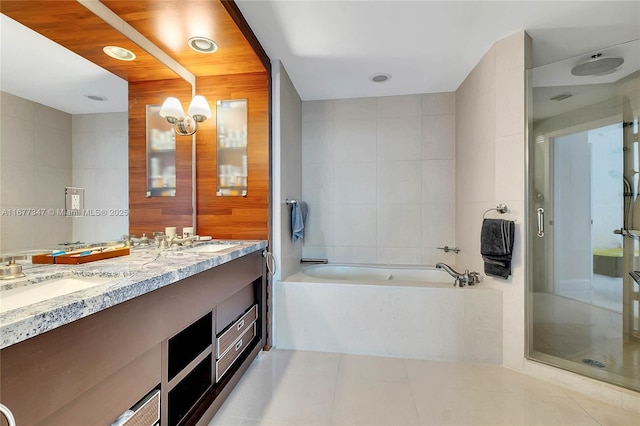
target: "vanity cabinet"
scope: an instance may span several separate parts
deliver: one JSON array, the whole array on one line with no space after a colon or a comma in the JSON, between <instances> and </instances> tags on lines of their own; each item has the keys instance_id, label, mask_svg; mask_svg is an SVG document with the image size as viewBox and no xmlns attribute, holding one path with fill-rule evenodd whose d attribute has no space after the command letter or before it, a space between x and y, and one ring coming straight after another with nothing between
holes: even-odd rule
<instances>
[{"instance_id":1,"label":"vanity cabinet","mask_svg":"<svg viewBox=\"0 0 640 426\"><path fill-rule=\"evenodd\" d=\"M43 424L52 425L108 425L156 389L160 389L160 425L207 424L264 344L266 334L265 311L265 272L261 252L254 252L234 260L3 349L0 353L0 388L3 403L11 408L19 425ZM246 347L228 368L221 380L216 380L217 342L220 331L248 313L248 308L252 310L254 337L243 342Z\"/></svg>"}]
</instances>

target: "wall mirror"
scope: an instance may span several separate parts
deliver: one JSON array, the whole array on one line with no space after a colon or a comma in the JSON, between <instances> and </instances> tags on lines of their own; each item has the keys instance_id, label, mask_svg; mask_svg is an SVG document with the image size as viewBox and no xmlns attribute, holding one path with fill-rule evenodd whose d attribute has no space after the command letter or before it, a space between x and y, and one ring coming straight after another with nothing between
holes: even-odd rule
<instances>
[{"instance_id":1,"label":"wall mirror","mask_svg":"<svg viewBox=\"0 0 640 426\"><path fill-rule=\"evenodd\" d=\"M247 196L248 169L247 144L247 99L237 99L235 100L216 100L217 140L217 196Z\"/></svg>"},{"instance_id":2,"label":"wall mirror","mask_svg":"<svg viewBox=\"0 0 640 426\"><path fill-rule=\"evenodd\" d=\"M0 26L2 47L2 121L0 199L0 207L8 213L0 218L0 254L12 254L60 247L61 243L92 243L117 240L130 232L130 183L140 181L140 196L144 201L146 188L146 170L129 170L129 158L139 158L147 153L129 150L129 127L132 120L136 120L136 127L144 129L144 108L139 117L130 113L128 81L96 65L99 60L112 61L101 52L87 51L86 59L52 41L74 32L65 30L63 24L78 25L72 20L77 8L84 9L79 3L70 2L57 14L52 15L37 2L3 2L2 22ZM84 214L78 217L66 217L59 211L65 208L64 193L67 186L84 187ZM28 27L43 25L41 19L56 20L55 28L50 26L51 40ZM158 61L153 77L175 80L176 73ZM92 23L92 30L110 38L111 26L101 27L95 23L101 18L94 17L85 21ZM146 83L147 68L141 70L131 69L134 83ZM98 71L87 72L83 65L94 66ZM114 66L122 74L125 65ZM189 81L181 80L191 93ZM160 97L145 103L162 102ZM186 198L192 198L191 191L184 192ZM47 114L40 118L33 118L37 114ZM112 36L119 41L123 35Z\"/></svg>"},{"instance_id":3,"label":"wall mirror","mask_svg":"<svg viewBox=\"0 0 640 426\"><path fill-rule=\"evenodd\" d=\"M2 14L1 18L2 62L2 124L1 157L0 205L7 212L0 220L0 253L11 253L59 247L63 243L91 243L118 239L128 232L128 97L127 82ZM77 217L65 217L65 187L84 187L83 213ZM90 84L76 73L88 69L93 77Z\"/></svg>"}]
</instances>

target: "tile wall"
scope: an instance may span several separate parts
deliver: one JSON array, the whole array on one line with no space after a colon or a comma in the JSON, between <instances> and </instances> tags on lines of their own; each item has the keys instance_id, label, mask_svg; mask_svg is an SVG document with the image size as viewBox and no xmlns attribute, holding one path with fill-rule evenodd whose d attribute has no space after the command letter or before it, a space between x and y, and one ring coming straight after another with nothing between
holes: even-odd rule
<instances>
[{"instance_id":1,"label":"tile wall","mask_svg":"<svg viewBox=\"0 0 640 426\"><path fill-rule=\"evenodd\" d=\"M303 250L304 257L326 258L333 262L391 264L434 264L439 261L455 262L454 256L435 248L455 244L455 93L432 94L302 102L302 197L310 205Z\"/></svg>"},{"instance_id":2,"label":"tile wall","mask_svg":"<svg viewBox=\"0 0 640 426\"><path fill-rule=\"evenodd\" d=\"M112 210L128 210L128 113L73 115L0 91L1 100L0 193L0 230L0 252L6 252L54 247L60 242L73 241L97 242L117 239L128 232L128 216L109 214ZM66 207L64 191L67 186L85 187L85 209L107 209L107 215L70 218L59 213ZM12 212L23 209L30 209L39 213L18 216Z\"/></svg>"},{"instance_id":3,"label":"tile wall","mask_svg":"<svg viewBox=\"0 0 640 426\"><path fill-rule=\"evenodd\" d=\"M72 147L73 186L85 188L85 208L90 212L106 212L106 216L89 214L73 219L73 241L100 242L118 240L123 235L128 234L129 226L129 218L127 214L129 206L128 191L128 112L122 112L97 114L73 114Z\"/></svg>"},{"instance_id":4,"label":"tile wall","mask_svg":"<svg viewBox=\"0 0 640 426\"><path fill-rule=\"evenodd\" d=\"M1 191L0 206L1 211L0 252L4 253L39 247L48 247L71 238L72 222L63 216L56 214L57 209L64 209L64 188L72 184L71 163L71 141L72 124L71 115L24 99L5 92L0 92L1 111L0 148L1 153L0 182ZM16 215L25 208L35 213L26 215Z\"/></svg>"},{"instance_id":5,"label":"tile wall","mask_svg":"<svg viewBox=\"0 0 640 426\"><path fill-rule=\"evenodd\" d=\"M502 217L493 211L488 216L516 220L516 231L511 276L506 280L484 276L482 285L503 290L503 364L514 369L523 369L525 342L525 275L524 254L526 233L525 224L525 61L525 51L530 39L523 31L496 42L488 51L456 91L456 207L456 221L457 241L463 251L457 264L473 270L483 271L483 264L480 252L479 239L484 211L501 203L506 203L510 211Z\"/></svg>"},{"instance_id":6,"label":"tile wall","mask_svg":"<svg viewBox=\"0 0 640 426\"><path fill-rule=\"evenodd\" d=\"M273 220L274 234L282 237L274 239L272 249L280 261L280 267L276 272L276 280L291 275L299 270L302 256L302 240L292 241L291 222L291 211L292 207L283 203L284 199L298 200L302 199L302 147L301 143L302 131L302 102L286 71L285 67L278 61L272 61L273 115L272 124L274 135L273 139L280 142L274 144L272 156L274 160L274 186L273 203L274 217L280 220Z\"/></svg>"}]
</instances>

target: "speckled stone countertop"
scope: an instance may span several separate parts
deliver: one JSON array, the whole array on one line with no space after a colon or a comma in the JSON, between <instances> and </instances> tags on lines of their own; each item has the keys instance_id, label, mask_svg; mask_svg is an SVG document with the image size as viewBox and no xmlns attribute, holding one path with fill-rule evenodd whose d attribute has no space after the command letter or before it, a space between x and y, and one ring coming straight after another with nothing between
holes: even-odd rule
<instances>
[{"instance_id":1,"label":"speckled stone countertop","mask_svg":"<svg viewBox=\"0 0 640 426\"><path fill-rule=\"evenodd\" d=\"M112 280L78 291L0 313L0 349L19 342L168 285L256 251L264 249L267 245L267 241L246 241L215 240L204 243L197 243L191 246L178 246L160 250L154 247L133 247L129 255L78 265L33 265L29 263L23 263L24 278L0 281L0 291L38 283L56 278L77 277L92 277L113 278ZM210 244L237 244L233 247L211 253L204 253L199 250Z\"/></svg>"}]
</instances>

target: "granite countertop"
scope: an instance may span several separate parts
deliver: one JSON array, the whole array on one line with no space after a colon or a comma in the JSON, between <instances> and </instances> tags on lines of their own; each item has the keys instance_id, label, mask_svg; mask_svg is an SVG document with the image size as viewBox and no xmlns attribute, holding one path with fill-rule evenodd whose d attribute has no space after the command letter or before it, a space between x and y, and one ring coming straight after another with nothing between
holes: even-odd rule
<instances>
[{"instance_id":1,"label":"granite countertop","mask_svg":"<svg viewBox=\"0 0 640 426\"><path fill-rule=\"evenodd\" d=\"M129 255L78 265L33 265L29 263L23 264L24 278L0 281L0 290L7 290L25 285L35 284L57 278L90 277L113 278L108 281L85 289L0 313L0 349L14 344L160 288L267 247L267 241L214 240L204 243L197 243L191 246L180 246L159 250L153 246L132 248ZM201 253L198 249L211 244L236 244L236 246L212 253Z\"/></svg>"}]
</instances>

